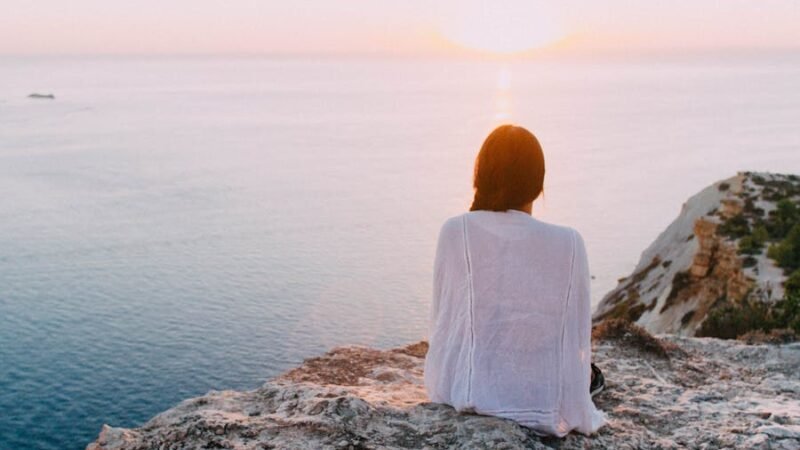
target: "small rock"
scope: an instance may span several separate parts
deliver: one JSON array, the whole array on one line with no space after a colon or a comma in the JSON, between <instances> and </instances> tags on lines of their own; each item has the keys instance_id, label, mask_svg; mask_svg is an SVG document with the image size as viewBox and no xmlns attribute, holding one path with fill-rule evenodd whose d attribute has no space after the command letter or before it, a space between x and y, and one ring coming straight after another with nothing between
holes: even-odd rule
<instances>
[{"instance_id":1,"label":"small rock","mask_svg":"<svg viewBox=\"0 0 800 450\"><path fill-rule=\"evenodd\" d=\"M800 439L800 426L772 425L758 427L759 428L755 431L765 434L774 438L783 439L787 438L796 439Z\"/></svg>"}]
</instances>

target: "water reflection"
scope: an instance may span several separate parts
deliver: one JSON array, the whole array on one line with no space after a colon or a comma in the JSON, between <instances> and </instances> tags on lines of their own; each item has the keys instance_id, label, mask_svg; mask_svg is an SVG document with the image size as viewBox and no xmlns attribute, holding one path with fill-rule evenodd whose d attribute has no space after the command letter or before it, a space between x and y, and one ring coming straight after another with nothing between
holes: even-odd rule
<instances>
[{"instance_id":1,"label":"water reflection","mask_svg":"<svg viewBox=\"0 0 800 450\"><path fill-rule=\"evenodd\" d=\"M512 73L508 66L504 66L499 69L497 76L495 97L494 120L497 124L509 122L512 116L513 108L511 90Z\"/></svg>"}]
</instances>

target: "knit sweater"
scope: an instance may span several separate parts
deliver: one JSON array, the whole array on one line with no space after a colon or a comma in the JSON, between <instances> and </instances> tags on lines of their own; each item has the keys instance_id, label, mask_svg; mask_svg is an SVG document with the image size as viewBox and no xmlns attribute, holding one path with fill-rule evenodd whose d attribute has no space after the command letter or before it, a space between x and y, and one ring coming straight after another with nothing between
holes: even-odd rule
<instances>
[{"instance_id":1,"label":"knit sweater","mask_svg":"<svg viewBox=\"0 0 800 450\"><path fill-rule=\"evenodd\" d=\"M448 219L443 225L439 235L434 266L434 285L429 328L429 349L425 362L424 381L431 401L448 404L459 410L513 419L541 434L563 436L574 430L586 434L592 434L605 423L605 415L595 407L589 394L591 346L590 278L587 253L581 235L572 228L544 223L521 211L509 210L504 212L473 211Z\"/></svg>"}]
</instances>

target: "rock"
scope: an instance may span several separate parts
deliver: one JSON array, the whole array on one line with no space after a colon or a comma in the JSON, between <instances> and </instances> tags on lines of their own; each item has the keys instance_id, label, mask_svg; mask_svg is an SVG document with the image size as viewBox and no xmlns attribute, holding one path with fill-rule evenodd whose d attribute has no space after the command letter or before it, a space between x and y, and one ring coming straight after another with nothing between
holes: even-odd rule
<instances>
[{"instance_id":1,"label":"rock","mask_svg":"<svg viewBox=\"0 0 800 450\"><path fill-rule=\"evenodd\" d=\"M608 414L609 423L592 437L572 433L563 439L541 437L511 421L472 414L459 414L448 406L428 402L422 382L425 342L384 351L362 347L342 347L317 357L249 392L215 391L183 402L134 430L104 426L97 439L87 450L230 448L246 450L267 448L318 449L441 448L567 449L800 448L800 344L749 346L739 341L672 336L638 337L635 330L623 334L616 328L596 336L593 360L606 374L607 389L594 398L598 406ZM721 372L730 375L721 380ZM769 420L780 415L781 421Z\"/></svg>"},{"instance_id":2,"label":"rock","mask_svg":"<svg viewBox=\"0 0 800 450\"><path fill-rule=\"evenodd\" d=\"M56 97L52 94L48 94L32 93L28 96L28 98L35 99L47 99L54 100L55 98Z\"/></svg>"},{"instance_id":3,"label":"rock","mask_svg":"<svg viewBox=\"0 0 800 450\"><path fill-rule=\"evenodd\" d=\"M791 439L800 440L800 426L767 425L759 427L756 431L762 433L777 439Z\"/></svg>"},{"instance_id":4,"label":"rock","mask_svg":"<svg viewBox=\"0 0 800 450\"><path fill-rule=\"evenodd\" d=\"M745 222L745 229L768 216L770 211L774 210L783 192L786 198L800 202L800 180L797 176L767 173L741 172L735 176L713 184L692 197L684 204L679 215L643 253L633 273L619 281L618 286L601 299L594 316L595 323L610 318L623 318L633 321L653 333L672 333L694 337L710 312L727 304L735 304L746 299L773 302L783 298L783 283L787 277L767 255L766 245L753 255L738 254L741 239L722 232L719 228L737 218Z\"/></svg>"}]
</instances>

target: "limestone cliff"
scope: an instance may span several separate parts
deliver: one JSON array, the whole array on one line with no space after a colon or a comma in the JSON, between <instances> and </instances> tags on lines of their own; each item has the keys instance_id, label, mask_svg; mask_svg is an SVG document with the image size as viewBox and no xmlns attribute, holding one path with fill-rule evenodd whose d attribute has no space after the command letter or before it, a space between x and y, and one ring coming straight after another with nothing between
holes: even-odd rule
<instances>
[{"instance_id":1,"label":"limestone cliff","mask_svg":"<svg viewBox=\"0 0 800 450\"><path fill-rule=\"evenodd\" d=\"M800 449L800 344L747 346L741 342L671 336L659 341L624 325L601 332L595 341L594 359L607 376L607 389L594 399L610 420L607 425L591 438L573 433L562 439L542 438L511 421L471 414L460 414L447 406L428 402L422 384L423 356L428 346L423 343L386 351L357 347L338 348L248 392L221 391L185 401L134 430L104 426L98 438L87 450L199 449L204 448L227 449L554 449Z\"/></svg>"},{"instance_id":2,"label":"limestone cliff","mask_svg":"<svg viewBox=\"0 0 800 450\"><path fill-rule=\"evenodd\" d=\"M750 299L773 302L782 298L785 274L767 255L767 243L759 242L760 248L750 247L743 253L743 238L749 243L754 239L749 235L756 224L767 223L773 217L778 200L786 199L796 202L800 199L800 178L793 175L745 172L709 186L688 200L683 206L679 215L643 253L633 273L619 280L619 285L602 299L594 316L595 323L610 317L627 318L654 333L673 333L690 336L695 334L711 310L720 306Z\"/></svg>"}]
</instances>

